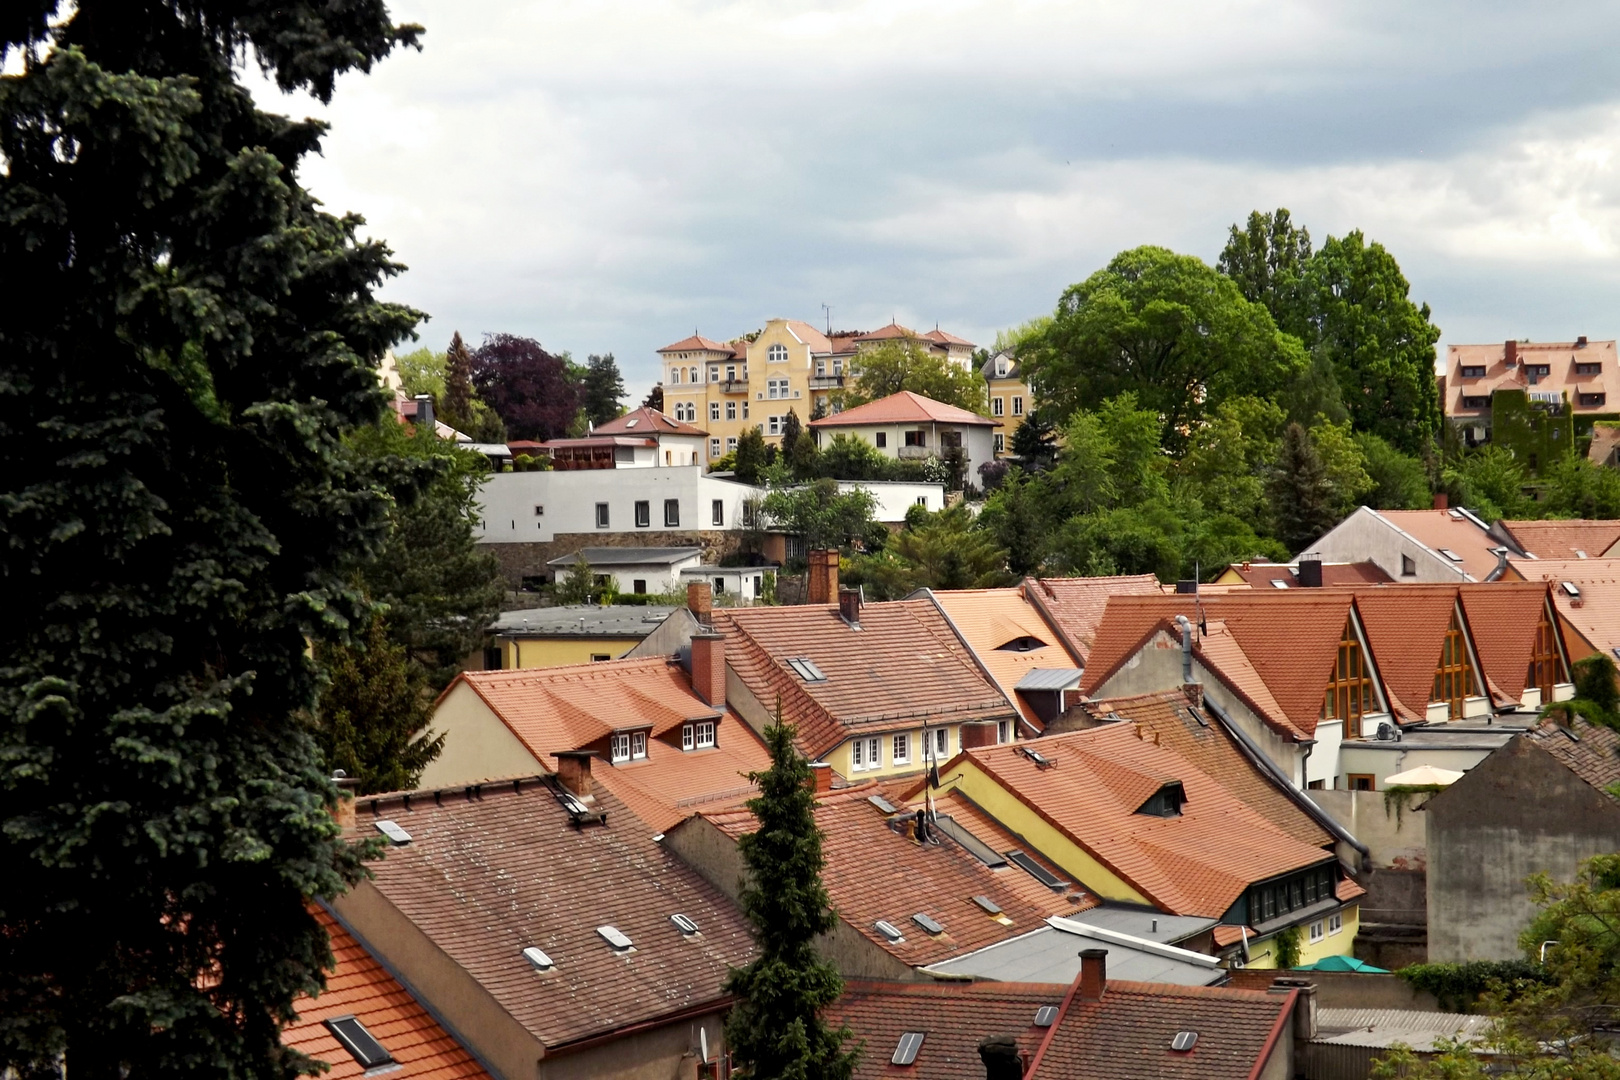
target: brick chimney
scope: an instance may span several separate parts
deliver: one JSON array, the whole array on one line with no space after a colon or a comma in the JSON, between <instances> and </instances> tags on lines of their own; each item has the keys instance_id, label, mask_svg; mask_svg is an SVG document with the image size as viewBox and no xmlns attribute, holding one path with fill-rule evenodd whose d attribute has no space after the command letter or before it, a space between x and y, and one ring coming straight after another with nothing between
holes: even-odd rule
<instances>
[{"instance_id":1,"label":"brick chimney","mask_svg":"<svg viewBox=\"0 0 1620 1080\"><path fill-rule=\"evenodd\" d=\"M836 602L838 591L838 553L836 549L817 549L808 552L808 585L806 603L811 604L827 605Z\"/></svg>"},{"instance_id":2,"label":"brick chimney","mask_svg":"<svg viewBox=\"0 0 1620 1080\"><path fill-rule=\"evenodd\" d=\"M1097 1001L1102 999L1106 991L1106 961L1107 949L1093 949L1080 950L1081 966L1079 996L1080 1000Z\"/></svg>"},{"instance_id":3,"label":"brick chimney","mask_svg":"<svg viewBox=\"0 0 1620 1080\"><path fill-rule=\"evenodd\" d=\"M1507 340L1505 343L1505 361L1508 366L1513 366L1517 361L1517 348L1518 344L1517 340Z\"/></svg>"},{"instance_id":4,"label":"brick chimney","mask_svg":"<svg viewBox=\"0 0 1620 1080\"><path fill-rule=\"evenodd\" d=\"M1446 510L1450 507L1447 493L1443 492L1437 492L1433 497L1433 509L1438 510Z\"/></svg>"},{"instance_id":5,"label":"brick chimney","mask_svg":"<svg viewBox=\"0 0 1620 1080\"><path fill-rule=\"evenodd\" d=\"M687 608L698 622L706 626L710 625L712 616L712 586L707 582L690 582L687 587Z\"/></svg>"},{"instance_id":6,"label":"brick chimney","mask_svg":"<svg viewBox=\"0 0 1620 1080\"><path fill-rule=\"evenodd\" d=\"M691 641L691 678L694 692L708 704L717 709L724 709L726 704L726 676L724 635L710 632L694 634Z\"/></svg>"},{"instance_id":7,"label":"brick chimney","mask_svg":"<svg viewBox=\"0 0 1620 1080\"><path fill-rule=\"evenodd\" d=\"M332 779L338 790L338 799L332 811L332 816L340 828L347 830L357 827L357 815L354 797L359 793L360 779L356 777L348 777L343 769L333 771Z\"/></svg>"},{"instance_id":8,"label":"brick chimney","mask_svg":"<svg viewBox=\"0 0 1620 1080\"><path fill-rule=\"evenodd\" d=\"M811 771L810 788L818 797L831 792L833 771L829 763L823 762L813 762L808 765Z\"/></svg>"},{"instance_id":9,"label":"brick chimney","mask_svg":"<svg viewBox=\"0 0 1620 1080\"><path fill-rule=\"evenodd\" d=\"M853 628L860 629L861 593L859 589L846 587L838 587L837 596L841 618Z\"/></svg>"},{"instance_id":10,"label":"brick chimney","mask_svg":"<svg viewBox=\"0 0 1620 1080\"><path fill-rule=\"evenodd\" d=\"M993 723L964 723L959 728L960 746L963 751L975 748L993 745L997 742L997 726Z\"/></svg>"},{"instance_id":11,"label":"brick chimney","mask_svg":"<svg viewBox=\"0 0 1620 1080\"><path fill-rule=\"evenodd\" d=\"M556 776L564 789L581 799L592 798L591 761L598 755L593 751L569 750L554 752L557 763Z\"/></svg>"}]
</instances>

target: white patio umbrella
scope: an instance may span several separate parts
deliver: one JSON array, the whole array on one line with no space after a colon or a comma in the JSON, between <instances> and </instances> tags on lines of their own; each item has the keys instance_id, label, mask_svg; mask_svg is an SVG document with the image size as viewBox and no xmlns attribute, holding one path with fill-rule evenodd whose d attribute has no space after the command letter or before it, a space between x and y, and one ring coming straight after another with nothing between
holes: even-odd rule
<instances>
[{"instance_id":1,"label":"white patio umbrella","mask_svg":"<svg viewBox=\"0 0 1620 1080\"><path fill-rule=\"evenodd\" d=\"M1425 765L1383 778L1383 783L1387 786L1447 786L1464 776L1463 772Z\"/></svg>"}]
</instances>

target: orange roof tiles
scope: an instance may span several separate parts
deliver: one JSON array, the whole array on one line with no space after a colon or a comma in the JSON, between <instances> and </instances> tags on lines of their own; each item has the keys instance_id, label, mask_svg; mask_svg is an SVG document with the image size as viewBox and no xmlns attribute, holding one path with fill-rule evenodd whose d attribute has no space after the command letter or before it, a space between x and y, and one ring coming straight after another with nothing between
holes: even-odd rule
<instances>
[{"instance_id":1,"label":"orange roof tiles","mask_svg":"<svg viewBox=\"0 0 1620 1080\"><path fill-rule=\"evenodd\" d=\"M1066 985L1000 982L890 983L848 980L843 997L824 1014L831 1025L847 1024L852 1032L852 1044L867 1044L854 1073L855 1080L875 1080L880 1077L925 1077L929 1080L984 1080L986 1070L976 1048L989 1035L1013 1034L1020 1050L1032 1055L1049 1029L1034 1027L1034 1018L1040 1007L1061 1005ZM909 1032L926 1032L914 1065L902 1068L889 1064L902 1035Z\"/></svg>"},{"instance_id":2,"label":"orange roof tiles","mask_svg":"<svg viewBox=\"0 0 1620 1080\"><path fill-rule=\"evenodd\" d=\"M934 330L923 333L920 338L943 345L950 345L963 346L970 349L974 347L974 343L955 335L941 330L936 326Z\"/></svg>"},{"instance_id":3,"label":"orange roof tiles","mask_svg":"<svg viewBox=\"0 0 1620 1080\"><path fill-rule=\"evenodd\" d=\"M1375 563L1365 561L1346 563L1322 563L1321 568L1323 586L1330 586L1386 583L1394 580ZM1290 587L1300 587L1295 565L1255 561L1231 565L1229 569L1254 588L1275 588L1272 581L1284 581Z\"/></svg>"},{"instance_id":4,"label":"orange roof tiles","mask_svg":"<svg viewBox=\"0 0 1620 1080\"><path fill-rule=\"evenodd\" d=\"M1459 590L1484 675L1507 701L1516 702L1522 698L1527 681L1529 661L1533 653L1537 629L1547 601L1548 586L1541 582L1499 581L1487 584L1464 584Z\"/></svg>"},{"instance_id":5,"label":"orange roof tiles","mask_svg":"<svg viewBox=\"0 0 1620 1080\"><path fill-rule=\"evenodd\" d=\"M1497 389L1515 389L1533 393L1568 394L1567 403L1577 414L1612 412L1620 395L1620 373L1617 369L1615 340L1579 342L1522 342L1448 346L1445 372L1442 378L1443 408L1446 416L1455 418L1488 417L1489 407L1466 404L1466 398L1486 398ZM1607 400L1598 404L1581 404L1576 395L1576 386L1607 394ZM1549 370L1532 384L1526 366L1544 366ZM1576 364L1600 364L1598 374L1579 373ZM1481 376L1464 376L1463 367L1484 368ZM1509 364L1511 348L1513 364Z\"/></svg>"},{"instance_id":6,"label":"orange roof tiles","mask_svg":"<svg viewBox=\"0 0 1620 1080\"><path fill-rule=\"evenodd\" d=\"M406 1080L489 1080L489 1076L472 1055L439 1025L421 1004L324 909L317 908L314 915L330 935L334 964L326 978L326 989L316 998L300 998L295 1004L299 1018L282 1030L282 1043L331 1066L323 1075L338 1080L365 1075L365 1068L339 1043L322 1021L353 1015L400 1065L392 1074Z\"/></svg>"},{"instance_id":7,"label":"orange roof tiles","mask_svg":"<svg viewBox=\"0 0 1620 1080\"><path fill-rule=\"evenodd\" d=\"M1027 596L1067 638L1067 643L1083 665L1087 664L1109 597L1116 595L1159 595L1162 591L1157 578L1150 574L1136 575L1072 578L1027 578L1023 584Z\"/></svg>"},{"instance_id":8,"label":"orange roof tiles","mask_svg":"<svg viewBox=\"0 0 1620 1080\"><path fill-rule=\"evenodd\" d=\"M616 435L629 436L653 436L669 434L673 435L706 436L705 431L646 406L642 406L614 419L595 426L592 433L596 436Z\"/></svg>"},{"instance_id":9,"label":"orange roof tiles","mask_svg":"<svg viewBox=\"0 0 1620 1080\"><path fill-rule=\"evenodd\" d=\"M1578 520L1560 520L1498 521L1498 526L1506 531L1523 551L1538 559L1594 559L1607 557L1620 541L1620 520Z\"/></svg>"},{"instance_id":10,"label":"orange roof tiles","mask_svg":"<svg viewBox=\"0 0 1620 1080\"><path fill-rule=\"evenodd\" d=\"M900 392L809 422L811 427L832 428L873 424L938 423L974 426L1001 426L999 421L907 391Z\"/></svg>"},{"instance_id":11,"label":"orange roof tiles","mask_svg":"<svg viewBox=\"0 0 1620 1080\"><path fill-rule=\"evenodd\" d=\"M657 350L658 353L703 351L716 352L731 352L731 346L727 344L722 344L695 334Z\"/></svg>"},{"instance_id":12,"label":"orange roof tiles","mask_svg":"<svg viewBox=\"0 0 1620 1080\"><path fill-rule=\"evenodd\" d=\"M1119 723L1077 732L1043 737L1037 745L1050 765L1039 765L1028 757L1022 744L1009 744L966 750L963 756L1167 913L1220 918L1252 882L1333 860L1332 854L1294 839L1171 749L1156 743L1132 724ZM1180 781L1187 799L1178 817L1160 817L1136 812L1146 800L1169 781Z\"/></svg>"},{"instance_id":13,"label":"orange roof tiles","mask_svg":"<svg viewBox=\"0 0 1620 1080\"><path fill-rule=\"evenodd\" d=\"M921 340L921 336L915 331L891 320L891 323L876 330L858 335L856 341L877 341L911 339Z\"/></svg>"},{"instance_id":14,"label":"orange roof tiles","mask_svg":"<svg viewBox=\"0 0 1620 1080\"><path fill-rule=\"evenodd\" d=\"M1451 585L1404 584L1392 587L1355 590L1357 607L1382 681L1393 700L1390 705L1408 722L1424 722L1447 632L1458 603L1459 588ZM1480 678L1479 693L1484 693L1483 678L1476 664L1476 678Z\"/></svg>"},{"instance_id":15,"label":"orange roof tiles","mask_svg":"<svg viewBox=\"0 0 1620 1080\"><path fill-rule=\"evenodd\" d=\"M1068 650L1063 639L1028 600L1023 586L1014 588L934 591L934 597L1005 694L1017 703L1031 723L1039 723L1038 717L1014 692L1019 681L1033 669L1080 668L1080 659ZM1011 643L1021 643L1030 647L1014 649L1004 648Z\"/></svg>"},{"instance_id":16,"label":"orange roof tiles","mask_svg":"<svg viewBox=\"0 0 1620 1080\"><path fill-rule=\"evenodd\" d=\"M485 786L475 799L455 790L438 799L423 791L406 799L357 799L359 829L370 835L373 820L389 817L409 832L412 839L372 865L374 888L538 1040L551 1048L724 1001L721 987L729 967L745 965L755 953L751 930L740 910L651 837L654 831L600 785L595 789L596 806L607 813L607 824L575 826L546 783L530 783ZM595 931L601 925L613 925L632 940L635 951L619 956ZM557 965L548 973L537 972L521 952L532 945L544 950ZM701 935L687 940L669 919L675 912L691 917Z\"/></svg>"},{"instance_id":17,"label":"orange roof tiles","mask_svg":"<svg viewBox=\"0 0 1620 1080\"><path fill-rule=\"evenodd\" d=\"M1462 511L1432 510L1389 510L1375 511L1378 515L1436 553L1449 550L1460 556L1460 561L1449 560L1475 581L1483 582L1496 570L1499 560L1492 550L1502 546L1478 521Z\"/></svg>"},{"instance_id":18,"label":"orange roof tiles","mask_svg":"<svg viewBox=\"0 0 1620 1080\"><path fill-rule=\"evenodd\" d=\"M909 966L927 966L1039 929L1049 915L1068 915L1098 906L1097 898L1083 894L1074 902L1042 885L1025 871L1010 865L992 869L950 838L941 835L922 845L902 831L900 817L892 820L867 800L874 794L894 798L894 792L878 784L867 784L826 794L818 800L814 817L823 834L824 869L821 876L837 913L864 937ZM997 826L988 829L969 812L967 801L940 799L935 811L949 817L998 853L1025 846ZM758 828L751 811L743 810L704 814L709 821L734 839ZM945 930L933 936L911 920L918 912L934 918ZM892 943L873 927L881 919L902 931L904 941ZM982 894L1000 906L1005 923L987 913L972 900Z\"/></svg>"},{"instance_id":19,"label":"orange roof tiles","mask_svg":"<svg viewBox=\"0 0 1620 1080\"><path fill-rule=\"evenodd\" d=\"M1012 718L1016 711L997 686L982 673L934 603L925 599L866 604L860 612L858 631L843 621L836 607L815 605L718 609L712 614L715 631L724 634L727 668L769 709L780 695L785 718L797 726L799 746L811 757L821 757L855 733L919 727L924 723L951 723ZM808 657L827 677L824 681L807 683L787 665L788 658Z\"/></svg>"},{"instance_id":20,"label":"orange roof tiles","mask_svg":"<svg viewBox=\"0 0 1620 1080\"><path fill-rule=\"evenodd\" d=\"M801 320L784 320L785 326L794 337L800 342L808 345L813 353L826 353L832 351L832 344L824 332Z\"/></svg>"},{"instance_id":21,"label":"orange roof tiles","mask_svg":"<svg viewBox=\"0 0 1620 1080\"><path fill-rule=\"evenodd\" d=\"M1511 560L1511 569L1526 580L1551 583L1554 603L1560 616L1594 649L1615 656L1614 650L1620 647L1620 559L1529 560ZM1567 580L1581 591L1579 597L1571 597L1560 585ZM1582 658L1572 652L1571 662Z\"/></svg>"}]
</instances>

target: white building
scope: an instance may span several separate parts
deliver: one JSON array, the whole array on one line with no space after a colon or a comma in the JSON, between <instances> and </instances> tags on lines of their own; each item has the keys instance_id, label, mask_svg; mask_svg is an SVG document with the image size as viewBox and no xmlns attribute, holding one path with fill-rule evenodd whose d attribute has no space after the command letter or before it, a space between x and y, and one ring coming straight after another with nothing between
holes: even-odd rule
<instances>
[{"instance_id":1,"label":"white building","mask_svg":"<svg viewBox=\"0 0 1620 1080\"><path fill-rule=\"evenodd\" d=\"M777 574L780 568L773 564L760 566L733 566L701 565L684 567L680 572L680 587L683 591L688 584L705 582L710 585L713 602L716 606L734 606L739 602L756 602L764 594L766 574Z\"/></svg>"},{"instance_id":2,"label":"white building","mask_svg":"<svg viewBox=\"0 0 1620 1080\"><path fill-rule=\"evenodd\" d=\"M873 496L875 502L873 520L891 525L903 524L911 507L919 505L932 512L938 512L944 508L945 491L943 484L905 481L838 481L840 493L862 490Z\"/></svg>"},{"instance_id":3,"label":"white building","mask_svg":"<svg viewBox=\"0 0 1620 1080\"><path fill-rule=\"evenodd\" d=\"M589 547L547 562L559 583L572 578L582 557L598 585L611 578L618 593L668 594L684 587L683 572L700 566L703 552L700 547Z\"/></svg>"},{"instance_id":4,"label":"white building","mask_svg":"<svg viewBox=\"0 0 1620 1080\"><path fill-rule=\"evenodd\" d=\"M585 437L555 439L538 445L550 456L555 471L616 469L700 464L707 435L705 431L644 406L599 426Z\"/></svg>"},{"instance_id":5,"label":"white building","mask_svg":"<svg viewBox=\"0 0 1620 1080\"><path fill-rule=\"evenodd\" d=\"M483 543L548 543L558 534L631 532L648 536L647 544L655 544L658 533L732 530L742 526L745 501L764 497L763 489L703 474L702 465L660 466L642 468L500 473L486 478L480 491L481 510L476 539Z\"/></svg>"},{"instance_id":6,"label":"white building","mask_svg":"<svg viewBox=\"0 0 1620 1080\"><path fill-rule=\"evenodd\" d=\"M966 482L975 483L979 467L994 459L994 434L1001 422L903 390L890 396L810 422L807 428L815 434L818 446L826 446L838 435L850 435L870 443L888 457L903 460L923 460L942 456L950 449L959 448L966 454Z\"/></svg>"}]
</instances>

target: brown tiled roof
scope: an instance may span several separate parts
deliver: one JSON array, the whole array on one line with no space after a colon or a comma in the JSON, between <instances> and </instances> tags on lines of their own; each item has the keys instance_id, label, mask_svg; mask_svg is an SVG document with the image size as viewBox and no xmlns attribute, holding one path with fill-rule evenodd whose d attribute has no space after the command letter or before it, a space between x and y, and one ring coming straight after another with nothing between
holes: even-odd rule
<instances>
[{"instance_id":1,"label":"brown tiled roof","mask_svg":"<svg viewBox=\"0 0 1620 1080\"><path fill-rule=\"evenodd\" d=\"M876 784L866 784L826 794L818 802L814 817L823 834L824 869L821 876L837 913L867 939L909 966L927 966L1039 929L1047 916L1073 914L1099 905L1095 896L1074 903L1042 885L1025 871L1010 865L992 869L947 837L919 845L868 800L873 795L895 798L895 790ZM998 853L1025 845L1009 839L1003 830L984 830L958 812L961 801L938 800L937 813L947 814ZM758 825L751 812L745 809L703 815L733 839L755 830ZM1005 922L997 920L972 901L975 896L986 896L1000 906ZM945 927L942 935L931 935L911 919L921 912ZM874 928L881 919L901 930L905 940L893 944Z\"/></svg>"},{"instance_id":2,"label":"brown tiled roof","mask_svg":"<svg viewBox=\"0 0 1620 1080\"><path fill-rule=\"evenodd\" d=\"M866 604L861 610L859 631L844 622L836 607L815 605L718 609L712 614L716 630L726 635L726 663L759 702L772 709L780 693L785 718L797 726L799 746L811 757L823 756L852 734L919 727L925 722L940 723L1013 718L1015 711L993 682L986 678L933 603L925 599ZM789 658L808 657L826 676L825 681L806 683L786 664Z\"/></svg>"},{"instance_id":3,"label":"brown tiled roof","mask_svg":"<svg viewBox=\"0 0 1620 1080\"><path fill-rule=\"evenodd\" d=\"M1588 784L1612 798L1611 786L1620 782L1620 734L1605 726L1595 726L1578 717L1572 726L1565 728L1554 722L1549 721L1522 736L1559 761Z\"/></svg>"},{"instance_id":4,"label":"brown tiled roof","mask_svg":"<svg viewBox=\"0 0 1620 1080\"><path fill-rule=\"evenodd\" d=\"M984 1080L985 1069L976 1047L987 1035L1014 1034L1019 1049L1032 1055L1049 1029L1034 1027L1034 1018L1041 1006L1059 1006L1067 989L1063 984L1037 984L1005 982L887 983L846 980L844 996L825 1013L830 1024L847 1024L853 1033L851 1045L866 1044L854 1074L857 1080L873 1080L880 1077L917 1077L929 1080ZM910 1032L926 1033L914 1065L902 1068L889 1064L903 1034Z\"/></svg>"},{"instance_id":5,"label":"brown tiled roof","mask_svg":"<svg viewBox=\"0 0 1620 1080\"><path fill-rule=\"evenodd\" d=\"M469 1052L439 1025L420 1003L325 910L317 908L314 915L330 935L334 963L328 974L326 989L316 998L300 998L295 1004L299 1018L282 1030L282 1043L331 1066L323 1075L338 1080L365 1075L365 1069L336 1039L322 1021L349 1016L356 1017L400 1066L391 1074L406 1080L489 1080L489 1075Z\"/></svg>"},{"instance_id":6,"label":"brown tiled roof","mask_svg":"<svg viewBox=\"0 0 1620 1080\"><path fill-rule=\"evenodd\" d=\"M1249 659L1225 622L1219 619L1207 620L1203 631L1197 635L1194 650L1199 661L1239 696L1264 724L1287 737L1297 738L1301 735L1271 692L1260 672ZM1179 646L1179 628L1171 624L1162 624L1164 633L1171 642Z\"/></svg>"},{"instance_id":7,"label":"brown tiled roof","mask_svg":"<svg viewBox=\"0 0 1620 1080\"><path fill-rule=\"evenodd\" d=\"M678 352L707 351L724 353L731 351L731 346L727 344L722 344L706 338L700 335L695 334L657 350L659 353Z\"/></svg>"},{"instance_id":8,"label":"brown tiled roof","mask_svg":"<svg viewBox=\"0 0 1620 1080\"><path fill-rule=\"evenodd\" d=\"M861 334L857 336L856 341L880 341L902 339L921 339L922 335L915 331L891 320L891 323L874 331Z\"/></svg>"},{"instance_id":9,"label":"brown tiled roof","mask_svg":"<svg viewBox=\"0 0 1620 1080\"><path fill-rule=\"evenodd\" d=\"M1011 588L937 591L933 594L974 652L984 664L1006 695L1017 703L1030 723L1039 723L1038 716L1014 693L1018 682L1033 669L1079 668L1080 659L1069 651L1063 639L1029 601L1022 586ZM1022 651L1009 650L1002 647L1020 639L1034 639L1044 644Z\"/></svg>"},{"instance_id":10,"label":"brown tiled roof","mask_svg":"<svg viewBox=\"0 0 1620 1080\"><path fill-rule=\"evenodd\" d=\"M873 424L927 423L932 422L970 426L1001 426L1001 422L955 406L936 401L910 391L901 391L880 399L811 421L808 426L823 428L835 428Z\"/></svg>"},{"instance_id":11,"label":"brown tiled roof","mask_svg":"<svg viewBox=\"0 0 1620 1080\"><path fill-rule=\"evenodd\" d=\"M614 419L593 427L593 434L598 436L609 435L635 436L673 434L693 436L706 436L705 431L645 405Z\"/></svg>"},{"instance_id":12,"label":"brown tiled roof","mask_svg":"<svg viewBox=\"0 0 1620 1080\"><path fill-rule=\"evenodd\" d=\"M1541 582L1499 581L1487 584L1465 584L1459 587L1462 602L1485 676L1508 701L1519 701L1524 691L1537 628L1546 602L1548 586Z\"/></svg>"},{"instance_id":13,"label":"brown tiled roof","mask_svg":"<svg viewBox=\"0 0 1620 1080\"><path fill-rule=\"evenodd\" d=\"M1026 1076L1031 1080L1136 1080L1145 1076L1163 1080L1250 1080L1259 1074L1265 1057L1292 1034L1285 1029L1296 995L1220 987L1187 987L1110 980L1100 1000L1083 1000L1072 988ZM1198 1040L1189 1052L1171 1050L1172 1039L1181 1031L1196 1031Z\"/></svg>"},{"instance_id":14,"label":"brown tiled roof","mask_svg":"<svg viewBox=\"0 0 1620 1080\"><path fill-rule=\"evenodd\" d=\"M1373 561L1344 563L1323 563L1321 569L1323 586L1390 583L1393 579ZM1272 581L1284 581L1290 587L1299 587L1295 565L1255 561L1231 565L1230 570L1254 588L1275 588Z\"/></svg>"},{"instance_id":15,"label":"brown tiled roof","mask_svg":"<svg viewBox=\"0 0 1620 1080\"><path fill-rule=\"evenodd\" d=\"M920 335L922 339L944 345L956 345L972 348L974 344L968 340L941 330L936 327L934 330L926 332Z\"/></svg>"},{"instance_id":16,"label":"brown tiled roof","mask_svg":"<svg viewBox=\"0 0 1620 1080\"><path fill-rule=\"evenodd\" d=\"M1080 689L1090 695L1163 626L1173 626L1174 615L1185 615L1196 626L1200 618L1222 622L1283 713L1291 732L1303 738L1314 737L1327 681L1336 661L1337 647L1353 606L1353 593L1345 589L1239 591L1201 598L1186 594L1151 596L1116 596L1109 600ZM1212 668L1220 661L1215 650L1202 650Z\"/></svg>"},{"instance_id":17,"label":"brown tiled roof","mask_svg":"<svg viewBox=\"0 0 1620 1080\"><path fill-rule=\"evenodd\" d=\"M1408 722L1424 721L1446 635L1458 598L1458 587L1444 584L1402 584L1395 587L1356 589L1356 603L1368 641L1393 708Z\"/></svg>"},{"instance_id":18,"label":"brown tiled roof","mask_svg":"<svg viewBox=\"0 0 1620 1080\"><path fill-rule=\"evenodd\" d=\"M1613 650L1620 647L1620 559L1531 560L1510 560L1510 570L1526 580L1551 583L1554 603L1558 612L1586 641L1593 649L1616 656ZM1580 590L1580 597L1571 597L1560 585L1567 580ZM1572 662L1583 658L1572 652L1570 658Z\"/></svg>"},{"instance_id":19,"label":"brown tiled roof","mask_svg":"<svg viewBox=\"0 0 1620 1080\"><path fill-rule=\"evenodd\" d=\"M1334 844L1336 838L1299 804L1298 800L1245 754L1235 739L1217 720L1192 707L1181 691L1171 691L1092 701L1082 706L1086 712L1106 720L1132 722L1158 737L1160 745L1179 755L1293 839L1316 848Z\"/></svg>"},{"instance_id":20,"label":"brown tiled roof","mask_svg":"<svg viewBox=\"0 0 1620 1080\"><path fill-rule=\"evenodd\" d=\"M1437 554L1447 549L1460 556L1461 562L1450 561L1475 581L1484 582L1497 567L1498 559L1492 550L1503 545L1474 519L1460 511L1430 509L1426 510L1382 510L1377 514Z\"/></svg>"},{"instance_id":21,"label":"brown tiled roof","mask_svg":"<svg viewBox=\"0 0 1620 1080\"><path fill-rule=\"evenodd\" d=\"M1026 578L1023 584L1026 594L1049 618L1067 638L1069 645L1083 665L1087 664L1095 642L1095 636L1109 598L1116 595L1159 595L1162 590L1156 577L1151 574L1073 578Z\"/></svg>"},{"instance_id":22,"label":"brown tiled roof","mask_svg":"<svg viewBox=\"0 0 1620 1080\"><path fill-rule=\"evenodd\" d=\"M1577 413L1614 412L1616 398L1620 398L1620 374L1617 370L1615 340L1591 341L1579 348L1575 342L1517 342L1514 346L1517 362L1510 368L1507 363L1507 346L1505 342L1481 345L1453 345L1447 347L1446 368L1442 381L1443 409L1448 417L1488 416L1488 408L1464 407L1463 397L1486 397L1498 388L1568 394L1567 405ZM1609 397L1602 405L1581 405L1576 396L1577 385L1585 389L1589 383ZM1551 370L1532 387L1524 368L1524 364L1547 365ZM1603 367L1599 375L1576 375L1576 362L1597 362ZM1484 377L1462 377L1464 365L1485 367Z\"/></svg>"},{"instance_id":23,"label":"brown tiled roof","mask_svg":"<svg viewBox=\"0 0 1620 1080\"><path fill-rule=\"evenodd\" d=\"M1212 936L1217 948L1225 948L1232 945L1242 943L1246 940L1252 941L1261 936L1251 928L1233 924L1219 924L1212 929Z\"/></svg>"},{"instance_id":24,"label":"brown tiled roof","mask_svg":"<svg viewBox=\"0 0 1620 1080\"><path fill-rule=\"evenodd\" d=\"M831 342L823 331L801 320L785 320L785 324L789 330L799 341L808 345L813 353L826 353L832 350Z\"/></svg>"},{"instance_id":25,"label":"brown tiled roof","mask_svg":"<svg viewBox=\"0 0 1620 1080\"><path fill-rule=\"evenodd\" d=\"M1123 723L1041 738L1037 748L1050 764L1038 766L1021 743L971 749L962 753L983 772L1167 913L1220 918L1251 883L1333 859L1329 853L1294 839L1171 749L1155 743L1147 730ZM1187 799L1179 816L1164 818L1135 812L1169 781L1180 781Z\"/></svg>"},{"instance_id":26,"label":"brown tiled roof","mask_svg":"<svg viewBox=\"0 0 1620 1080\"><path fill-rule=\"evenodd\" d=\"M359 829L369 836L375 819L392 818L412 836L409 843L388 848L385 859L372 865L375 888L519 1023L550 1048L723 1001L721 986L729 967L745 965L755 953L750 928L740 911L680 860L652 840L654 830L632 814L610 791L596 787L596 806L607 813L607 824L575 826L547 785L534 780L520 787L488 785L474 798L455 788L437 800L429 793L416 793L409 801L358 799ZM613 925L633 941L633 952L618 956L596 929ZM521 953L530 945L541 948L557 965L549 974L537 971ZM687 940L669 919L680 912L696 922L701 935Z\"/></svg>"},{"instance_id":27,"label":"brown tiled roof","mask_svg":"<svg viewBox=\"0 0 1620 1080\"><path fill-rule=\"evenodd\" d=\"M1503 520L1497 523L1506 530L1524 551L1538 559L1593 559L1605 557L1620 540L1620 520L1576 520L1538 520L1516 521Z\"/></svg>"}]
</instances>

